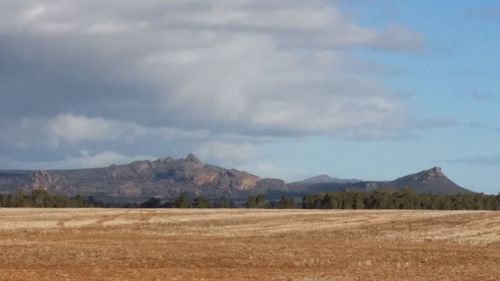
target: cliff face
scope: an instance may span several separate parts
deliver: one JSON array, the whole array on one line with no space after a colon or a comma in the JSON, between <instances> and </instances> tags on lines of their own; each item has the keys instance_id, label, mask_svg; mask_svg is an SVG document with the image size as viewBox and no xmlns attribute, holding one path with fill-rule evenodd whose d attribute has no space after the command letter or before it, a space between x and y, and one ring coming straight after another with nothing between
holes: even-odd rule
<instances>
[{"instance_id":1,"label":"cliff face","mask_svg":"<svg viewBox=\"0 0 500 281\"><path fill-rule=\"evenodd\" d=\"M251 193L274 191L285 191L286 187L283 181L275 179L263 179L249 173L232 169L226 169L215 166L203 164L197 157L191 154L184 159L174 159L170 157L153 161L138 161L124 165L114 165L104 168L73 170L47 171L8 171L0 172L0 192L12 192L18 189L29 191L35 189L43 189L56 194L72 195L79 194L86 196L92 195L98 198L113 199L142 200L153 196L168 197L174 197L183 192L210 197L226 196L233 197L244 197Z\"/></svg>"},{"instance_id":2,"label":"cliff face","mask_svg":"<svg viewBox=\"0 0 500 281\"><path fill-rule=\"evenodd\" d=\"M50 192L64 191L60 189L63 188L65 184L63 178L62 178L56 174L52 175L52 174L46 171L37 171L33 172L28 183L23 185L23 189L30 191L31 190L36 190L40 189L42 190L46 190Z\"/></svg>"}]
</instances>

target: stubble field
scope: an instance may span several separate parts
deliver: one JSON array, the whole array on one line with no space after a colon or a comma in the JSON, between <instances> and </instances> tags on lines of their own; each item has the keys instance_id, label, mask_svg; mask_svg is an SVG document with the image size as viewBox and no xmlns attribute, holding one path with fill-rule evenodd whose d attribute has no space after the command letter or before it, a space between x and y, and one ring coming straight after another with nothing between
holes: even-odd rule
<instances>
[{"instance_id":1,"label":"stubble field","mask_svg":"<svg viewBox=\"0 0 500 281\"><path fill-rule=\"evenodd\" d=\"M144 210L104 209L0 209L0 280L297 280L302 281L353 280L500 280L500 212L436 211L347 211L325 210Z\"/></svg>"}]
</instances>

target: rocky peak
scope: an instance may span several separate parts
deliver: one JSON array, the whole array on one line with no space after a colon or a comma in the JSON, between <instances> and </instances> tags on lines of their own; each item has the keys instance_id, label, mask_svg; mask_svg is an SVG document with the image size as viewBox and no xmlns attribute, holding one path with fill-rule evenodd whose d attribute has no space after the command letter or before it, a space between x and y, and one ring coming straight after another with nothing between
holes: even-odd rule
<instances>
[{"instance_id":1,"label":"rocky peak","mask_svg":"<svg viewBox=\"0 0 500 281\"><path fill-rule=\"evenodd\" d=\"M167 157L163 159L158 160L158 161L166 163L169 162L175 161L175 159L169 156L170 157Z\"/></svg>"},{"instance_id":2,"label":"rocky peak","mask_svg":"<svg viewBox=\"0 0 500 281\"><path fill-rule=\"evenodd\" d=\"M195 154L190 153L190 155L189 153L185 159L186 162L191 162L196 164L200 164L200 165L202 164L201 160L194 155Z\"/></svg>"},{"instance_id":3,"label":"rocky peak","mask_svg":"<svg viewBox=\"0 0 500 281\"><path fill-rule=\"evenodd\" d=\"M441 174L442 176L442 171L441 167L436 167L438 166L434 167L431 169L429 170L434 173Z\"/></svg>"},{"instance_id":4,"label":"rocky peak","mask_svg":"<svg viewBox=\"0 0 500 281\"><path fill-rule=\"evenodd\" d=\"M439 182L449 182L449 180L440 167L433 167L433 168L419 172L418 173L406 176L399 179L397 180L402 180L412 182L413 184L417 183L424 184L436 184Z\"/></svg>"},{"instance_id":5,"label":"rocky peak","mask_svg":"<svg viewBox=\"0 0 500 281\"><path fill-rule=\"evenodd\" d=\"M50 186L53 184L53 180L51 176L48 172L44 171L37 171L32 174L32 175L30 179L30 188L33 190L41 189L45 190Z\"/></svg>"},{"instance_id":6,"label":"rocky peak","mask_svg":"<svg viewBox=\"0 0 500 281\"><path fill-rule=\"evenodd\" d=\"M131 163L130 166L133 170L139 174L143 175L149 173L153 169L153 165L151 161L147 160L143 160L145 161L136 161Z\"/></svg>"},{"instance_id":7,"label":"rocky peak","mask_svg":"<svg viewBox=\"0 0 500 281\"><path fill-rule=\"evenodd\" d=\"M442 171L441 167L434 167L430 169L425 171L422 171L421 174L424 178L431 179L435 178L446 177Z\"/></svg>"}]
</instances>

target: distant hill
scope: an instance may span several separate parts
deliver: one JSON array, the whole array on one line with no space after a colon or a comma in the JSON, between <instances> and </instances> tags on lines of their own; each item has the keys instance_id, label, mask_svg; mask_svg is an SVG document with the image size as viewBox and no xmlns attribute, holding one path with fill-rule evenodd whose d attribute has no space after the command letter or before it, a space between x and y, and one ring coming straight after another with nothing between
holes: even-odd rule
<instances>
[{"instance_id":1,"label":"distant hill","mask_svg":"<svg viewBox=\"0 0 500 281\"><path fill-rule=\"evenodd\" d=\"M354 179L341 179L336 177L332 177L328 175L319 175L317 176L311 177L307 179L300 181L289 183L289 185L309 185L314 184L333 183L344 183L342 184L359 182L362 180Z\"/></svg>"},{"instance_id":2,"label":"distant hill","mask_svg":"<svg viewBox=\"0 0 500 281\"><path fill-rule=\"evenodd\" d=\"M441 167L436 167L406 176L390 181L362 181L346 183L338 182L309 184L305 186L301 186L297 189L296 185L292 184L288 187L295 191L305 192L305 190L309 190L313 192L331 192L347 190L369 191L380 190L400 190L408 187L419 193L446 194L471 193L471 191L456 184L449 179L442 171Z\"/></svg>"},{"instance_id":3,"label":"distant hill","mask_svg":"<svg viewBox=\"0 0 500 281\"><path fill-rule=\"evenodd\" d=\"M336 177L332 177L328 175L320 175L311 177L301 181L292 182L287 184L290 192L298 193L323 192L322 186L329 188L333 188L332 187L340 189L344 186L356 183L361 182L361 180L353 179L341 179Z\"/></svg>"},{"instance_id":4,"label":"distant hill","mask_svg":"<svg viewBox=\"0 0 500 281\"><path fill-rule=\"evenodd\" d=\"M20 190L28 192L38 189L42 189L54 194L72 196L79 194L83 196L93 196L97 199L112 201L118 201L139 202L152 197L171 199L182 193L186 193L195 196L203 195L209 198L217 198L223 195L234 199L241 200L252 194L264 193L268 199L275 200L284 195L299 198L306 194L350 190L372 191L379 189L399 190L406 187L410 187L419 193L450 194L472 192L457 185L447 178L438 167L396 179L392 181L361 181L353 179L340 179L323 175L307 179L303 181L286 184L283 180L262 178L246 172L202 163L195 155L189 154L185 159L174 159L170 157L153 161L145 160L123 165L112 165L108 167L88 169L37 171L16 171L8 170L0 171L0 193L12 193Z\"/></svg>"},{"instance_id":5,"label":"distant hill","mask_svg":"<svg viewBox=\"0 0 500 281\"><path fill-rule=\"evenodd\" d=\"M465 188L458 185L449 179L442 171L441 167L434 167L434 168L427 170L422 171L418 173L399 178L393 181L391 184L400 188L403 187L412 187L416 192L421 193L449 194L464 193L468 193L473 192Z\"/></svg>"},{"instance_id":6,"label":"distant hill","mask_svg":"<svg viewBox=\"0 0 500 281\"><path fill-rule=\"evenodd\" d=\"M287 189L283 180L275 179L264 179L246 172L233 169L226 169L216 166L203 164L195 155L191 154L184 159L174 159L170 157L153 161L138 161L124 165L113 165L109 167L89 169L41 171L0 171L0 192L14 192L18 190L29 191L35 189L44 189L54 194L71 195L80 194L86 196L93 196L99 199L110 200L117 200L138 201L157 196L164 198L173 198L182 193L187 193L196 196L201 195L213 198L224 195L232 198L246 196L253 193L275 191L284 193Z\"/></svg>"}]
</instances>

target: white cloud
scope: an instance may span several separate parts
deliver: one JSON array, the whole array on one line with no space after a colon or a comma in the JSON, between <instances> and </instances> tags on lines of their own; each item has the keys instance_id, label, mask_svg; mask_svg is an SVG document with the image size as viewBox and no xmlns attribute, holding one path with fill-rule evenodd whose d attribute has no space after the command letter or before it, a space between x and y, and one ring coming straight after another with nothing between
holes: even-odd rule
<instances>
[{"instance_id":1,"label":"white cloud","mask_svg":"<svg viewBox=\"0 0 500 281\"><path fill-rule=\"evenodd\" d=\"M378 81L357 75L355 65L375 65L353 55L349 50L361 48L387 52L416 52L424 46L420 35L402 26L381 29L362 26L346 16L329 1L272 0L268 1L226 0L205 1L196 0L122 1L8 0L0 2L0 59L7 65L0 69L0 98L8 102L0 103L0 148L41 146L59 147L65 143L77 150L83 142L93 148L102 143L109 145L92 151L115 151L113 147L129 143L129 151L142 148L135 141L139 139L154 138L167 141L166 145L200 150L209 157L223 161L227 156L210 153L210 146L233 151L238 157L252 154L252 144L264 138L311 135L350 136L395 136L407 124L406 106Z\"/></svg>"},{"instance_id":2,"label":"white cloud","mask_svg":"<svg viewBox=\"0 0 500 281\"><path fill-rule=\"evenodd\" d=\"M168 0L149 2L142 2L115 0L103 2L95 0L72 2L61 0L44 0L40 1L28 0L4 0L2 15L5 19L5 28L12 28L16 25L18 30L48 33L86 33L109 34L135 30L136 26L148 33L165 34L172 31L183 31L200 35L204 33L213 35L237 33L260 34L270 34L279 41L293 47L346 47L353 46L410 51L423 47L420 35L402 26L391 27L386 30L379 30L358 25L345 16L331 4L323 0L303 1L293 0L249 1L245 0L181 1Z\"/></svg>"},{"instance_id":3,"label":"white cloud","mask_svg":"<svg viewBox=\"0 0 500 281\"><path fill-rule=\"evenodd\" d=\"M76 142L85 140L98 141L122 139L131 140L139 135L144 134L144 129L137 124L131 123L112 121L101 118L90 118L81 115L63 114L57 116L48 122L48 132L57 137L70 142Z\"/></svg>"},{"instance_id":4,"label":"white cloud","mask_svg":"<svg viewBox=\"0 0 500 281\"><path fill-rule=\"evenodd\" d=\"M147 133L147 128L131 122L123 122L108 120L101 118L90 118L82 115L62 114L51 118L24 118L16 122L0 122L0 143L20 147L44 146L51 147L58 147L61 142L76 143L87 141L96 141L94 142L117 140L133 141L134 139ZM168 131L160 130L161 134L166 136Z\"/></svg>"},{"instance_id":5,"label":"white cloud","mask_svg":"<svg viewBox=\"0 0 500 281\"><path fill-rule=\"evenodd\" d=\"M2 32L11 36L31 34L34 46L42 41L49 47L46 56L65 56L52 63L96 64L91 71L100 71L98 67L105 69L102 77L140 85L152 91L144 91L142 99L144 110L153 110L171 126L184 126L231 131L238 129L244 133L271 132L295 134L334 134L346 129L360 129L371 126L391 129L398 126L403 114L403 105L387 94L387 90L377 82L359 78L346 72L350 59L344 48L354 47L409 51L421 47L421 36L403 27L380 30L360 26L341 14L335 7L325 1L285 1L255 2L242 0L194 1L183 2L171 1L144 2L112 1L104 3L92 0L79 2L55 1L29 1L25 0L0 13L9 28ZM81 54L90 54L89 60ZM83 65L79 71L86 71ZM89 93L89 100L95 94ZM89 111L90 105L82 111Z\"/></svg>"}]
</instances>

